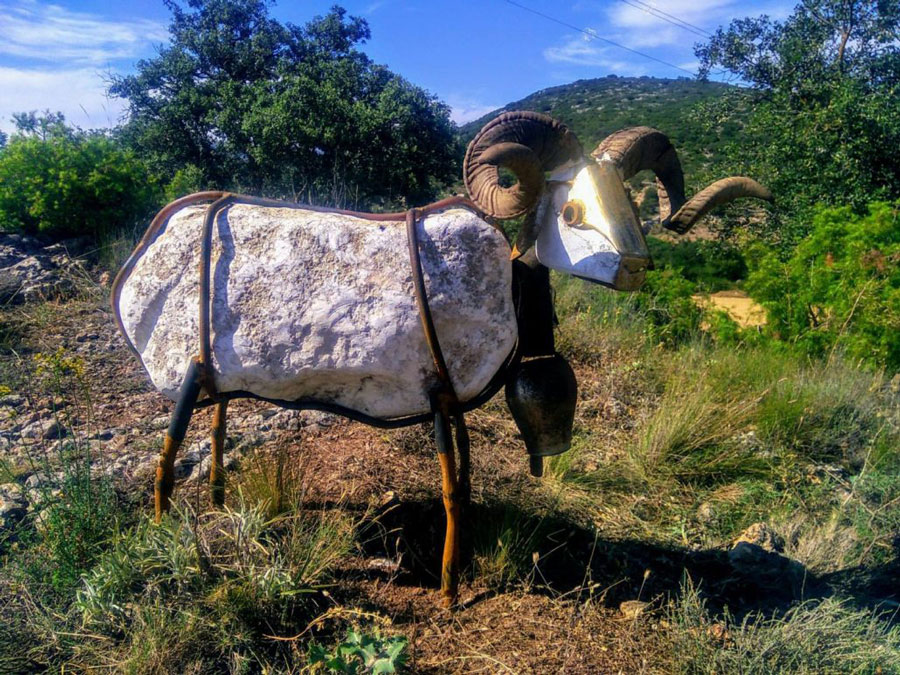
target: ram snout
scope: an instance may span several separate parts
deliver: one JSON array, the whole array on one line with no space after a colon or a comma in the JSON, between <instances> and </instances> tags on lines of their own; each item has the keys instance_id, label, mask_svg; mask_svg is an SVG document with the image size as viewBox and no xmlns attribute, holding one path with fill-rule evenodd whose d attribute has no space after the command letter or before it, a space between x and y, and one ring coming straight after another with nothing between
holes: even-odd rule
<instances>
[{"instance_id":1,"label":"ram snout","mask_svg":"<svg viewBox=\"0 0 900 675\"><path fill-rule=\"evenodd\" d=\"M637 215L615 165L608 162L589 162L576 168L570 180L555 180L551 177L549 198L538 208L537 219L541 226L536 244L536 254L541 264L623 291L637 290L642 284L647 270L651 268L651 258Z\"/></svg>"}]
</instances>

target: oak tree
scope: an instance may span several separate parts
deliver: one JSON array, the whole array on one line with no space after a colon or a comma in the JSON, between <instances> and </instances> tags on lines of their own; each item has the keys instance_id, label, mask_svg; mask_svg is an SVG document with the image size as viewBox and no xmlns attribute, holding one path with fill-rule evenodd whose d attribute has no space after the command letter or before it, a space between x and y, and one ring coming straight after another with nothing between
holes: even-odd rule
<instances>
[{"instance_id":1,"label":"oak tree","mask_svg":"<svg viewBox=\"0 0 900 675\"><path fill-rule=\"evenodd\" d=\"M357 48L371 36L367 23L337 6L303 26L275 21L263 0L187 0L186 6L165 0L172 13L171 40L155 58L139 62L136 74L115 78L110 92L127 100L130 119L123 130L124 136L170 178L194 176L195 188L223 188L317 203L363 208L425 202L458 173L454 135L448 107L432 95L374 62Z\"/></svg>"}]
</instances>

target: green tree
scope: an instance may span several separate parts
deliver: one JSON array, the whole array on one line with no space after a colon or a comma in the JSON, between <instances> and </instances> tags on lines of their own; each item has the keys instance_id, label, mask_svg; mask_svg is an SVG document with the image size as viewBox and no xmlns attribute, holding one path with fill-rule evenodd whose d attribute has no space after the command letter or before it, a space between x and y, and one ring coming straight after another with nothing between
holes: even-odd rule
<instances>
[{"instance_id":1,"label":"green tree","mask_svg":"<svg viewBox=\"0 0 900 675\"><path fill-rule=\"evenodd\" d=\"M74 137L78 130L67 125L63 113L59 112L53 113L49 109L40 114L35 111L13 113L12 118L18 135L46 140L52 137Z\"/></svg>"},{"instance_id":2,"label":"green tree","mask_svg":"<svg viewBox=\"0 0 900 675\"><path fill-rule=\"evenodd\" d=\"M139 62L137 74L116 78L110 92L128 100L131 120L123 131L126 138L153 162L159 173L174 177L178 170L201 171L203 187L219 187L344 206L372 207L387 202L419 203L432 197L440 186L457 175L457 158L448 107L355 49L370 36L368 24L337 7L301 27L277 22L268 15L268 4L262 0L188 0L186 9L172 0L165 0L173 15L170 44L154 59Z\"/></svg>"},{"instance_id":3,"label":"green tree","mask_svg":"<svg viewBox=\"0 0 900 675\"><path fill-rule=\"evenodd\" d=\"M737 20L694 50L701 61L702 78L718 67L730 72L750 87L750 115L737 142L726 148L732 169L755 176L774 191L783 219L770 219L767 237L781 239L787 252L808 230L815 204L850 205L861 213L870 201L900 198L900 163L896 162L895 150L900 144L900 57L900 4L893 0L805 0L783 23L764 16ZM732 119L736 101L748 97L745 90L707 108L708 123L717 129Z\"/></svg>"},{"instance_id":4,"label":"green tree","mask_svg":"<svg viewBox=\"0 0 900 675\"><path fill-rule=\"evenodd\" d=\"M62 236L106 234L135 224L157 206L160 191L147 168L133 153L106 135L84 133L67 127L61 114L38 116L30 114L15 115L17 130L0 153L0 229L34 234L45 233Z\"/></svg>"}]
</instances>

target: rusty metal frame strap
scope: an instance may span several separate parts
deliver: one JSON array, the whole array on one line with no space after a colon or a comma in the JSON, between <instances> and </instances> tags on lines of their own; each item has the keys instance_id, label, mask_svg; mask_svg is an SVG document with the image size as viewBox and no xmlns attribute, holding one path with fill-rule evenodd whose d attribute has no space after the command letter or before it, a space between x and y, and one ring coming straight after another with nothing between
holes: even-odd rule
<instances>
[{"instance_id":1,"label":"rusty metal frame strap","mask_svg":"<svg viewBox=\"0 0 900 675\"><path fill-rule=\"evenodd\" d=\"M444 356L437 335L429 305L422 266L417 227L417 209L409 209L406 214L406 224L414 293L427 344L433 359L440 384L440 389L432 394L432 407L435 411L439 409L446 414L451 412L457 414L459 402L452 384Z\"/></svg>"},{"instance_id":2,"label":"rusty metal frame strap","mask_svg":"<svg viewBox=\"0 0 900 675\"><path fill-rule=\"evenodd\" d=\"M209 205L205 213L201 238L201 245L199 265L200 286L199 291L199 362L201 369L201 380L204 388L211 399L217 400L212 363L211 318L211 264L213 227L218 214L229 205L237 200L237 195L226 193Z\"/></svg>"}]
</instances>

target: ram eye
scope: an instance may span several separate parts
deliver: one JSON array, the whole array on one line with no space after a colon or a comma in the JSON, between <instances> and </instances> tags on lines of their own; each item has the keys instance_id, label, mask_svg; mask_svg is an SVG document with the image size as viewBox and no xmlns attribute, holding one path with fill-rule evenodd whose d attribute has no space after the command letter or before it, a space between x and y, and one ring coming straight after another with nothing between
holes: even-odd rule
<instances>
[{"instance_id":1,"label":"ram eye","mask_svg":"<svg viewBox=\"0 0 900 675\"><path fill-rule=\"evenodd\" d=\"M585 210L584 204L579 200L573 200L565 203L562 208L561 215L565 224L569 226L575 226L583 223Z\"/></svg>"}]
</instances>

